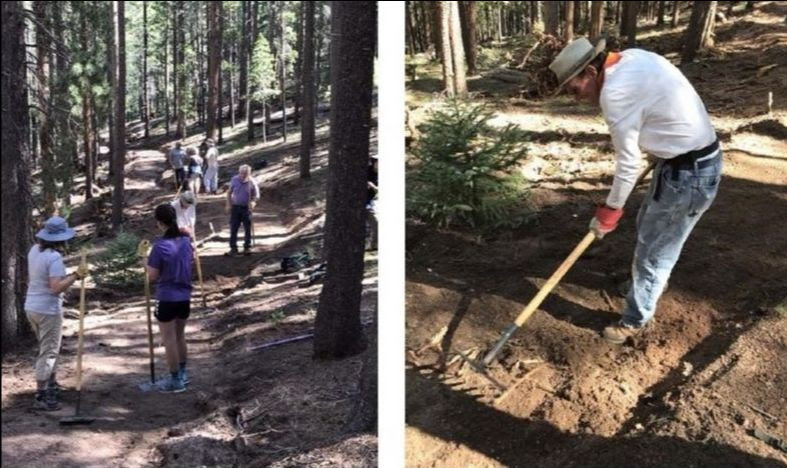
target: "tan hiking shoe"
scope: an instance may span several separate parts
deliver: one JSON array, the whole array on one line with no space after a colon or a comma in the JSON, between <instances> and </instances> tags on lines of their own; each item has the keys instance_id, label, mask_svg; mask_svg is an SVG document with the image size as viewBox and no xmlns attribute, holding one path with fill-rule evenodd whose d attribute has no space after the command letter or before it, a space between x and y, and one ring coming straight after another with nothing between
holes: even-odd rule
<instances>
[{"instance_id":1,"label":"tan hiking shoe","mask_svg":"<svg viewBox=\"0 0 787 468\"><path fill-rule=\"evenodd\" d=\"M615 344L623 344L627 339L636 335L643 329L627 325L622 322L618 322L606 327L603 332L603 337L608 341Z\"/></svg>"}]
</instances>

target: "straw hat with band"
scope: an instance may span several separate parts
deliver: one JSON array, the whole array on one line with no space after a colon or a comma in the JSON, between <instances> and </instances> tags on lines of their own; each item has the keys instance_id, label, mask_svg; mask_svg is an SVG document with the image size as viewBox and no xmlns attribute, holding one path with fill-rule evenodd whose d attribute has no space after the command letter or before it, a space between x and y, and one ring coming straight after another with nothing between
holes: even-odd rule
<instances>
[{"instance_id":1,"label":"straw hat with band","mask_svg":"<svg viewBox=\"0 0 787 468\"><path fill-rule=\"evenodd\" d=\"M594 47L587 38L579 38L568 44L557 56L548 67L554 72L558 79L559 85L553 95L558 94L566 83L581 73L594 58L605 49L606 41L604 38L599 39Z\"/></svg>"},{"instance_id":2,"label":"straw hat with band","mask_svg":"<svg viewBox=\"0 0 787 468\"><path fill-rule=\"evenodd\" d=\"M76 233L74 229L68 227L66 220L61 217L53 216L46 221L43 229L42 229L36 233L36 237L45 241L52 242L60 242L68 240L74 237Z\"/></svg>"}]
</instances>

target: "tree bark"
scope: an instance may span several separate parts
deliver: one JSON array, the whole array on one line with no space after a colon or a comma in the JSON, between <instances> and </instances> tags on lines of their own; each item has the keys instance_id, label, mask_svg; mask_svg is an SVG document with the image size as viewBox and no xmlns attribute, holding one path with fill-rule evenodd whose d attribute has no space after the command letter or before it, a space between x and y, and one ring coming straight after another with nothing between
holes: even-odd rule
<instances>
[{"instance_id":1,"label":"tree bark","mask_svg":"<svg viewBox=\"0 0 787 468\"><path fill-rule=\"evenodd\" d=\"M218 127L218 105L220 89L219 87L221 67L221 53L222 47L220 22L222 13L222 1L210 1L207 6L208 52L208 84L207 121L206 138L216 139Z\"/></svg>"},{"instance_id":2,"label":"tree bark","mask_svg":"<svg viewBox=\"0 0 787 468\"><path fill-rule=\"evenodd\" d=\"M411 14L412 9L411 4L412 2L408 0L405 3L405 24L406 32L405 30L406 38L406 53L412 57L417 51L415 36Z\"/></svg>"},{"instance_id":3,"label":"tree bark","mask_svg":"<svg viewBox=\"0 0 787 468\"><path fill-rule=\"evenodd\" d=\"M565 16L564 39L567 43L573 39L574 29L574 6L573 4L578 2L566 1L565 4Z\"/></svg>"},{"instance_id":4,"label":"tree bark","mask_svg":"<svg viewBox=\"0 0 787 468\"><path fill-rule=\"evenodd\" d=\"M624 22L627 36L626 47L629 48L636 46L637 20L637 16L639 11L640 1L629 1L625 2L626 8L626 14Z\"/></svg>"},{"instance_id":5,"label":"tree bark","mask_svg":"<svg viewBox=\"0 0 787 468\"><path fill-rule=\"evenodd\" d=\"M429 2L431 6L430 11L432 20L431 21L432 40L435 52L435 58L438 60L444 60L443 53L444 52L443 45L443 22L441 6L441 1L432 1Z\"/></svg>"},{"instance_id":6,"label":"tree bark","mask_svg":"<svg viewBox=\"0 0 787 468\"><path fill-rule=\"evenodd\" d=\"M311 149L314 143L315 133L315 115L316 107L314 83L314 24L315 6L313 2L308 1L302 3L304 19L304 29L302 45L303 49L301 54L303 58L302 65L303 103L303 113L301 121L300 170L300 178L310 178L310 163Z\"/></svg>"},{"instance_id":7,"label":"tree bark","mask_svg":"<svg viewBox=\"0 0 787 468\"><path fill-rule=\"evenodd\" d=\"M252 0L248 8L249 19L248 28L249 39L248 40L248 68L251 69L252 64L251 59L258 33L257 19L258 11L258 4L256 1ZM251 142L254 138L254 127L253 123L254 113L254 99L251 97L254 91L252 86L248 85L248 91L246 103L247 133L247 140Z\"/></svg>"},{"instance_id":8,"label":"tree bark","mask_svg":"<svg viewBox=\"0 0 787 468\"><path fill-rule=\"evenodd\" d=\"M243 120L247 119L245 113L247 109L246 103L248 92L248 73L249 57L251 53L249 45L250 40L249 36L250 8L248 0L241 1L242 8L241 13L241 38L240 53L238 58L239 64L238 108L238 112L243 114Z\"/></svg>"},{"instance_id":9,"label":"tree bark","mask_svg":"<svg viewBox=\"0 0 787 468\"><path fill-rule=\"evenodd\" d=\"M591 40L594 40L600 37L604 22L604 15L603 8L605 2L601 1L593 1L591 5L591 9L590 30L589 35Z\"/></svg>"},{"instance_id":10,"label":"tree bark","mask_svg":"<svg viewBox=\"0 0 787 468\"><path fill-rule=\"evenodd\" d=\"M149 118L150 114L149 109L149 103L147 71L148 40L147 19L147 2L143 2L143 68L142 72L143 94L143 107L144 129L144 138L149 138L149 124L150 126Z\"/></svg>"},{"instance_id":11,"label":"tree bark","mask_svg":"<svg viewBox=\"0 0 787 468\"><path fill-rule=\"evenodd\" d=\"M542 11L542 1L531 1L530 5L532 21L532 32L543 32L545 28Z\"/></svg>"},{"instance_id":12,"label":"tree bark","mask_svg":"<svg viewBox=\"0 0 787 468\"><path fill-rule=\"evenodd\" d=\"M672 28L676 28L678 26L680 15L680 2L678 1L674 1L673 4L673 11L672 22L671 24Z\"/></svg>"},{"instance_id":13,"label":"tree bark","mask_svg":"<svg viewBox=\"0 0 787 468\"><path fill-rule=\"evenodd\" d=\"M658 2L657 25L659 27L663 27L665 23L666 1L662 1L664 0Z\"/></svg>"},{"instance_id":14,"label":"tree bark","mask_svg":"<svg viewBox=\"0 0 787 468\"><path fill-rule=\"evenodd\" d=\"M452 59L454 70L454 88L458 97L466 97L467 93L466 73L465 64L465 52L462 40L461 26L459 16L459 6L458 1L450 1L450 23L449 28L452 55Z\"/></svg>"},{"instance_id":15,"label":"tree bark","mask_svg":"<svg viewBox=\"0 0 787 468\"><path fill-rule=\"evenodd\" d=\"M287 125L286 102L286 45L285 36L286 28L284 15L286 4L285 2L280 2L280 12L279 16L280 26L280 45L278 53L279 57L279 65L281 97L282 121L282 134L283 142L287 142Z\"/></svg>"},{"instance_id":16,"label":"tree bark","mask_svg":"<svg viewBox=\"0 0 787 468\"><path fill-rule=\"evenodd\" d=\"M169 40L169 33L168 29L170 24L169 15L167 15L166 26L163 32L164 38L164 55L163 59L164 73L164 84L163 88L165 105L165 133L168 138L170 134L170 122L171 118L170 109L169 86L170 80L170 72L168 56ZM168 11L172 4L168 3L165 11Z\"/></svg>"},{"instance_id":17,"label":"tree bark","mask_svg":"<svg viewBox=\"0 0 787 468\"><path fill-rule=\"evenodd\" d=\"M177 53L175 73L177 82L176 100L177 110L177 121L176 138L186 138L186 120L184 104L184 100L187 77L185 67L185 32L184 17L185 9L183 0L177 0L175 5L176 11L176 24L174 32L177 42Z\"/></svg>"},{"instance_id":18,"label":"tree bark","mask_svg":"<svg viewBox=\"0 0 787 468\"><path fill-rule=\"evenodd\" d=\"M545 27L544 33L556 36L558 35L559 21L559 14L558 10L559 6L559 2L553 1L542 2Z\"/></svg>"},{"instance_id":19,"label":"tree bark","mask_svg":"<svg viewBox=\"0 0 787 468\"><path fill-rule=\"evenodd\" d=\"M28 95L26 71L25 24L22 1L5 1L1 3L2 12L2 69L3 85L0 90L3 112L1 137L3 151L1 151L3 182L0 186L2 193L2 264L0 268L2 275L2 354L14 349L21 334L28 329L23 310L24 298L27 285L27 267L26 256L31 244L32 213L29 134Z\"/></svg>"},{"instance_id":20,"label":"tree bark","mask_svg":"<svg viewBox=\"0 0 787 468\"><path fill-rule=\"evenodd\" d=\"M95 157L93 153L94 148L93 141L93 136L94 130L93 126L94 114L92 90L92 86L89 79L84 79L81 88L82 112L84 157L85 163L85 177L86 181L85 190L85 199L92 199L93 183L95 169L93 163ZM84 52L91 56L92 49L88 34L88 27L85 13L83 10L80 15L80 44Z\"/></svg>"},{"instance_id":21,"label":"tree bark","mask_svg":"<svg viewBox=\"0 0 787 468\"><path fill-rule=\"evenodd\" d=\"M298 21L296 21L297 28L296 35L296 49L298 52L295 62L295 68L293 72L293 76L296 82L294 97L294 125L300 125L301 111L301 106L303 97L302 92L303 84L302 80L303 76L303 57L302 59L303 43L304 13L304 2L300 1L298 9Z\"/></svg>"},{"instance_id":22,"label":"tree bark","mask_svg":"<svg viewBox=\"0 0 787 468\"><path fill-rule=\"evenodd\" d=\"M450 97L454 97L456 93L454 75L453 56L451 52L450 29L450 16L451 12L450 3L446 1L437 2L440 21L441 41L440 46L442 61L443 79L445 92Z\"/></svg>"},{"instance_id":23,"label":"tree bark","mask_svg":"<svg viewBox=\"0 0 787 468\"><path fill-rule=\"evenodd\" d=\"M462 41L464 45L467 68L468 75L476 75L477 47L477 35L476 31L477 11L477 4L473 1L459 1L460 10L459 8L462 34Z\"/></svg>"},{"instance_id":24,"label":"tree bark","mask_svg":"<svg viewBox=\"0 0 787 468\"><path fill-rule=\"evenodd\" d=\"M114 98L115 118L114 122L115 132L115 151L114 158L115 162L114 185L112 197L112 222L113 230L117 231L122 225L124 191L125 139L125 106L126 84L125 47L125 18L123 1L113 1L113 32L115 40L116 51L113 55L114 60L112 64L115 77Z\"/></svg>"},{"instance_id":25,"label":"tree bark","mask_svg":"<svg viewBox=\"0 0 787 468\"><path fill-rule=\"evenodd\" d=\"M52 110L52 91L51 87L52 63L51 18L51 10L52 2L46 1L35 1L33 5L33 11L36 18L36 86L38 113L39 117L38 121L41 174L43 188L42 191L44 216L51 216L55 213L56 193L56 178L54 140L54 130Z\"/></svg>"},{"instance_id":26,"label":"tree bark","mask_svg":"<svg viewBox=\"0 0 787 468\"><path fill-rule=\"evenodd\" d=\"M325 254L327 269L324 285L321 292L315 321L314 358L340 358L357 354L364 350L366 342L361 324L360 313L364 259L367 177L372 100L373 68L376 34L376 3L368 1L333 1L332 7L331 88L331 127L327 189L325 235Z\"/></svg>"},{"instance_id":27,"label":"tree bark","mask_svg":"<svg viewBox=\"0 0 787 468\"><path fill-rule=\"evenodd\" d=\"M713 45L713 30L717 1L695 1L693 6L688 29L685 36L682 57L682 63L688 63L693 61L699 51L705 48Z\"/></svg>"}]
</instances>

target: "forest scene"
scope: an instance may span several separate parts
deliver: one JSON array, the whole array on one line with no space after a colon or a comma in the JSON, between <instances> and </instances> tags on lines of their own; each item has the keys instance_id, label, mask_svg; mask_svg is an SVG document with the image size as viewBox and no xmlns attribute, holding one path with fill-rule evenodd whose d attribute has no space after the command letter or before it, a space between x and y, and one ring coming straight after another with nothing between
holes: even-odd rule
<instances>
[{"instance_id":1,"label":"forest scene","mask_svg":"<svg viewBox=\"0 0 787 468\"><path fill-rule=\"evenodd\" d=\"M787 466L787 365L787 256L787 115L787 2L659 1L454 1L424 2L406 2L406 465L414 467L498 466L546 467ZM660 83L641 73L641 88L625 97L633 119L640 119L631 134L638 158L631 171L645 175L644 182L634 186L624 208L609 203L618 175L619 148L630 141L617 139L620 120L608 118L617 85L637 56L669 72L696 104L698 119L709 119L716 140L660 157L642 149L646 128L682 121L685 112L661 121L653 109L665 100L649 100ZM686 239L650 322L640 328L623 323L637 293L639 265L652 259L631 255L650 243L647 220L667 195L699 197L712 185L711 204ZM566 73L562 89L557 75L571 45L586 48L575 56L576 75ZM618 229L598 237L600 210L620 216ZM694 185L683 193L665 167ZM575 99L590 88L601 105ZM696 172L720 167L722 173L705 177ZM658 163L647 173L649 155ZM613 345L614 332L625 335Z\"/></svg>"},{"instance_id":2,"label":"forest scene","mask_svg":"<svg viewBox=\"0 0 787 468\"><path fill-rule=\"evenodd\" d=\"M2 1L2 463L15 467L370 466L377 465L377 306L376 191L377 121L376 77L377 2L271 1Z\"/></svg>"}]
</instances>

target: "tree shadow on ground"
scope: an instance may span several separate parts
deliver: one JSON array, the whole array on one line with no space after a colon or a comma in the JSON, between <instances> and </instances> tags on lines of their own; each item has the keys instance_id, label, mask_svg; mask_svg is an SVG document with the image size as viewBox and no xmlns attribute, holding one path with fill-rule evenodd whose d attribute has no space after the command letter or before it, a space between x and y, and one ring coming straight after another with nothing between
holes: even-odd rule
<instances>
[{"instance_id":1,"label":"tree shadow on ground","mask_svg":"<svg viewBox=\"0 0 787 468\"><path fill-rule=\"evenodd\" d=\"M406 376L410 390L407 394L407 424L440 439L464 446L506 466L515 467L560 467L571 466L594 467L627 466L652 467L677 466L741 466L772 467L781 465L778 460L756 456L715 442L695 442L677 438L646 435L607 438L598 436L567 433L546 422L519 418L481 403L465 393L456 391L434 379L426 377L413 370L406 370ZM452 407L452 416L447 420L434 414L428 407Z\"/></svg>"}]
</instances>

